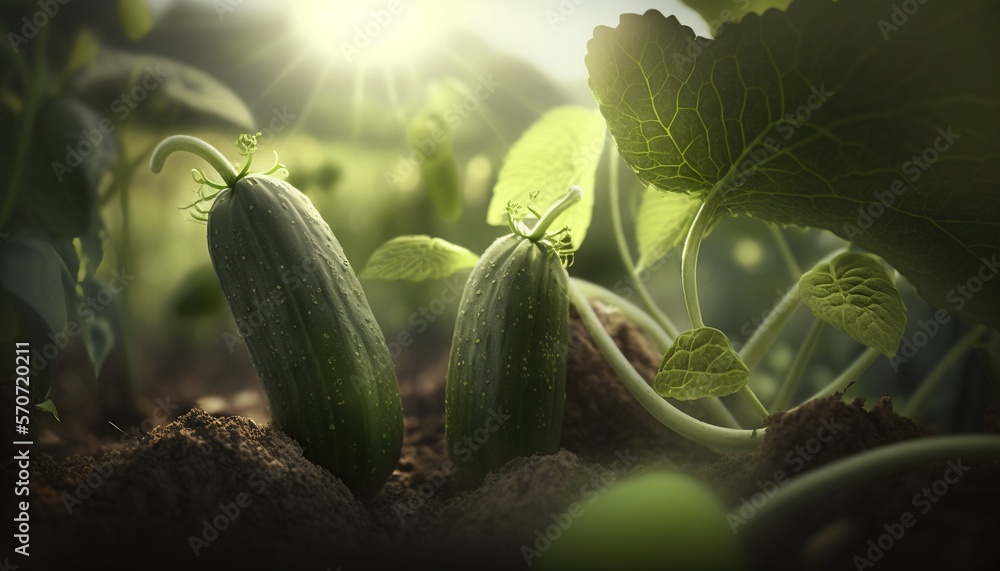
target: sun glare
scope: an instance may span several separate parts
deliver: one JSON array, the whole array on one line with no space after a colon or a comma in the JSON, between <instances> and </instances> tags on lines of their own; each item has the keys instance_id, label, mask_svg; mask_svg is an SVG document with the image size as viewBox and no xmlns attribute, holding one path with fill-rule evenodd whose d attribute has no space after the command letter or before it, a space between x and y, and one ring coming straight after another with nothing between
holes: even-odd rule
<instances>
[{"instance_id":1,"label":"sun glare","mask_svg":"<svg viewBox=\"0 0 1000 571\"><path fill-rule=\"evenodd\" d=\"M447 30L460 20L465 3L449 2L442 0L426 0L419 2L409 2L402 0L356 0L347 2L315 1L294 3L295 30L311 48L321 51L333 62L335 57L348 64L363 65L379 64L389 66L415 61L432 49Z\"/></svg>"}]
</instances>

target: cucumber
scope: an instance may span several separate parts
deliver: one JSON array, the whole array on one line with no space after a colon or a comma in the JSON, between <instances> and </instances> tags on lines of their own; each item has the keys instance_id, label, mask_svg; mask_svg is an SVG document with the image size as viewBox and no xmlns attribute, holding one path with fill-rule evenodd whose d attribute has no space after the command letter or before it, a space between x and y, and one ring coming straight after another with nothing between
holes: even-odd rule
<instances>
[{"instance_id":1,"label":"cucumber","mask_svg":"<svg viewBox=\"0 0 1000 571\"><path fill-rule=\"evenodd\" d=\"M403 432L401 400L388 348L359 282L336 237L305 195L284 181L262 174L237 173L217 165L213 163L226 180L207 215L209 251L212 263L262 383L275 426L301 444L305 457L330 471L359 497L370 498L377 493L398 462ZM198 140L168 138L154 152L153 165L156 172L167 154L187 145L208 145Z\"/></svg>"},{"instance_id":2,"label":"cucumber","mask_svg":"<svg viewBox=\"0 0 1000 571\"><path fill-rule=\"evenodd\" d=\"M568 308L567 275L561 261L561 244L544 236L545 229L560 212L580 198L577 188L542 217L532 233L522 232L512 223L513 233L498 239L487 249L471 273L462 294L449 360L446 389L446 444L461 487L477 485L489 472L497 470L513 458L557 451L565 403L566 352L568 337Z\"/></svg>"}]
</instances>

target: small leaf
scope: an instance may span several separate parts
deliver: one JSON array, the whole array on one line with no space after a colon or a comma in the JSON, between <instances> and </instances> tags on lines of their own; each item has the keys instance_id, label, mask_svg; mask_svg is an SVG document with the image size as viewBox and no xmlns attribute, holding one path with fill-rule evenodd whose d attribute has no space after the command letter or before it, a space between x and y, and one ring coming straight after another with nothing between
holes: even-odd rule
<instances>
[{"instance_id":1,"label":"small leaf","mask_svg":"<svg viewBox=\"0 0 1000 571\"><path fill-rule=\"evenodd\" d=\"M636 234L639 251L638 271L647 268L654 264L684 240L696 213L703 202L698 198L678 193L663 193L653 187L649 187L643 194L636 222Z\"/></svg>"},{"instance_id":2,"label":"small leaf","mask_svg":"<svg viewBox=\"0 0 1000 571\"><path fill-rule=\"evenodd\" d=\"M81 324L82 332L81 339L91 360L95 377L99 377L101 369L106 358L114 347L116 342L112 320L116 312L106 310L96 314L93 318L84 320ZM88 275L81 283L84 296L91 299L97 298L103 292L110 291L107 284Z\"/></svg>"},{"instance_id":3,"label":"small leaf","mask_svg":"<svg viewBox=\"0 0 1000 571\"><path fill-rule=\"evenodd\" d=\"M118 7L119 15L123 31L128 39L133 42L145 36L152 29L154 22L153 15L147 0L118 0Z\"/></svg>"},{"instance_id":4,"label":"small leaf","mask_svg":"<svg viewBox=\"0 0 1000 571\"><path fill-rule=\"evenodd\" d=\"M422 281L427 280L444 278L459 270L473 267L478 260L478 256L466 249L441 239L423 235L394 237L376 250L361 273L361 277L367 279Z\"/></svg>"},{"instance_id":5,"label":"small leaf","mask_svg":"<svg viewBox=\"0 0 1000 571\"><path fill-rule=\"evenodd\" d=\"M906 319L906 309L900 294L888 272L879 262L869 255L849 252L838 256L828 263L821 264L804 274L799 280L799 289L803 300L817 318L829 323L862 344L875 349L890 357L894 355L905 331Z\"/></svg>"},{"instance_id":6,"label":"small leaf","mask_svg":"<svg viewBox=\"0 0 1000 571\"><path fill-rule=\"evenodd\" d=\"M197 68L171 59L150 55L138 54L104 47L94 63L75 78L75 91L99 108L111 110L118 122L134 117L146 125L176 128L176 122L172 123L166 118L176 116L164 107L176 106L178 116L193 122L208 119L220 120L248 132L259 130L250 110L239 96L216 78ZM282 108L279 114L269 120L290 121L296 117ZM140 102L130 96L134 92L141 93L144 99Z\"/></svg>"},{"instance_id":7,"label":"small leaf","mask_svg":"<svg viewBox=\"0 0 1000 571\"><path fill-rule=\"evenodd\" d=\"M44 401L35 405L37 408L50 413L54 416L57 421L61 421L59 414L54 402L50 398Z\"/></svg>"},{"instance_id":8,"label":"small leaf","mask_svg":"<svg viewBox=\"0 0 1000 571\"><path fill-rule=\"evenodd\" d=\"M654 382L654 390L662 396L682 400L689 400L712 396L724 396L737 392L748 382L750 371L733 349L726 335L715 328L702 327L681 333L664 355Z\"/></svg>"},{"instance_id":9,"label":"small leaf","mask_svg":"<svg viewBox=\"0 0 1000 571\"><path fill-rule=\"evenodd\" d=\"M550 228L557 231L565 226L570 228L573 248L578 248L583 240L591 220L594 201L595 175L603 151L606 135L606 125L600 113L578 106L564 106L550 110L531 126L512 146L499 173L487 216L487 223L497 226L507 226L506 209L509 202L543 209L565 195L571 185L579 185L584 190L582 201L558 217Z\"/></svg>"}]
</instances>

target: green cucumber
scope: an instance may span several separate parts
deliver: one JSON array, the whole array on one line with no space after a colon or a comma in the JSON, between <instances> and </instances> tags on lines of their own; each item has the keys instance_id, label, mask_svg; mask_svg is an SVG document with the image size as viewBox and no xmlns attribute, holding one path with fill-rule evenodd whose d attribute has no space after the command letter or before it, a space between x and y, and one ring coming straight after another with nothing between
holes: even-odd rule
<instances>
[{"instance_id":1,"label":"green cucumber","mask_svg":"<svg viewBox=\"0 0 1000 571\"><path fill-rule=\"evenodd\" d=\"M189 137L170 137L154 150L153 170L158 173L166 156L175 150L190 150L209 160L226 181L217 194L207 216L209 250L213 266L261 380L275 426L303 445L304 456L342 480L355 495L367 498L375 495L397 464L402 442L403 424L400 394L388 349L359 282L334 234L305 195L284 181L262 174L237 173L221 155L202 141Z\"/></svg>"},{"instance_id":2,"label":"green cucumber","mask_svg":"<svg viewBox=\"0 0 1000 571\"><path fill-rule=\"evenodd\" d=\"M446 390L446 444L460 484L466 487L478 484L487 473L499 469L513 458L557 451L565 403L566 353L568 337L568 309L567 276L560 255L561 245L543 234L555 216L580 199L580 190L576 187L561 201L548 211L530 233L511 221L512 234L499 238L488 248L474 268L463 291L450 354Z\"/></svg>"}]
</instances>

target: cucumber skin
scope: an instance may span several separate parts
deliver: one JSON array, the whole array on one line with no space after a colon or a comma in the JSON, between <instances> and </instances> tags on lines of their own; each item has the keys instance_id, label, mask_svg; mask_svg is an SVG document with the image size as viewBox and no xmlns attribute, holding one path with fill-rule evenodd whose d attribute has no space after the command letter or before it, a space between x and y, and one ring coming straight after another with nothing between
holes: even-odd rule
<instances>
[{"instance_id":1,"label":"cucumber skin","mask_svg":"<svg viewBox=\"0 0 1000 571\"><path fill-rule=\"evenodd\" d=\"M568 317L567 276L559 258L549 246L513 234L498 239L487 250L471 273L463 292L450 354L446 391L446 437L448 451L461 486L468 487L478 484L488 472L497 470L514 457L557 452L564 414Z\"/></svg>"},{"instance_id":2,"label":"cucumber skin","mask_svg":"<svg viewBox=\"0 0 1000 571\"><path fill-rule=\"evenodd\" d=\"M400 396L392 359L360 284L335 236L305 195L284 181L263 175L249 175L216 197L208 219L208 246L214 268L264 388L275 426L302 445L305 457L339 477L357 497L371 498L378 492L398 462L404 431Z\"/></svg>"}]
</instances>

